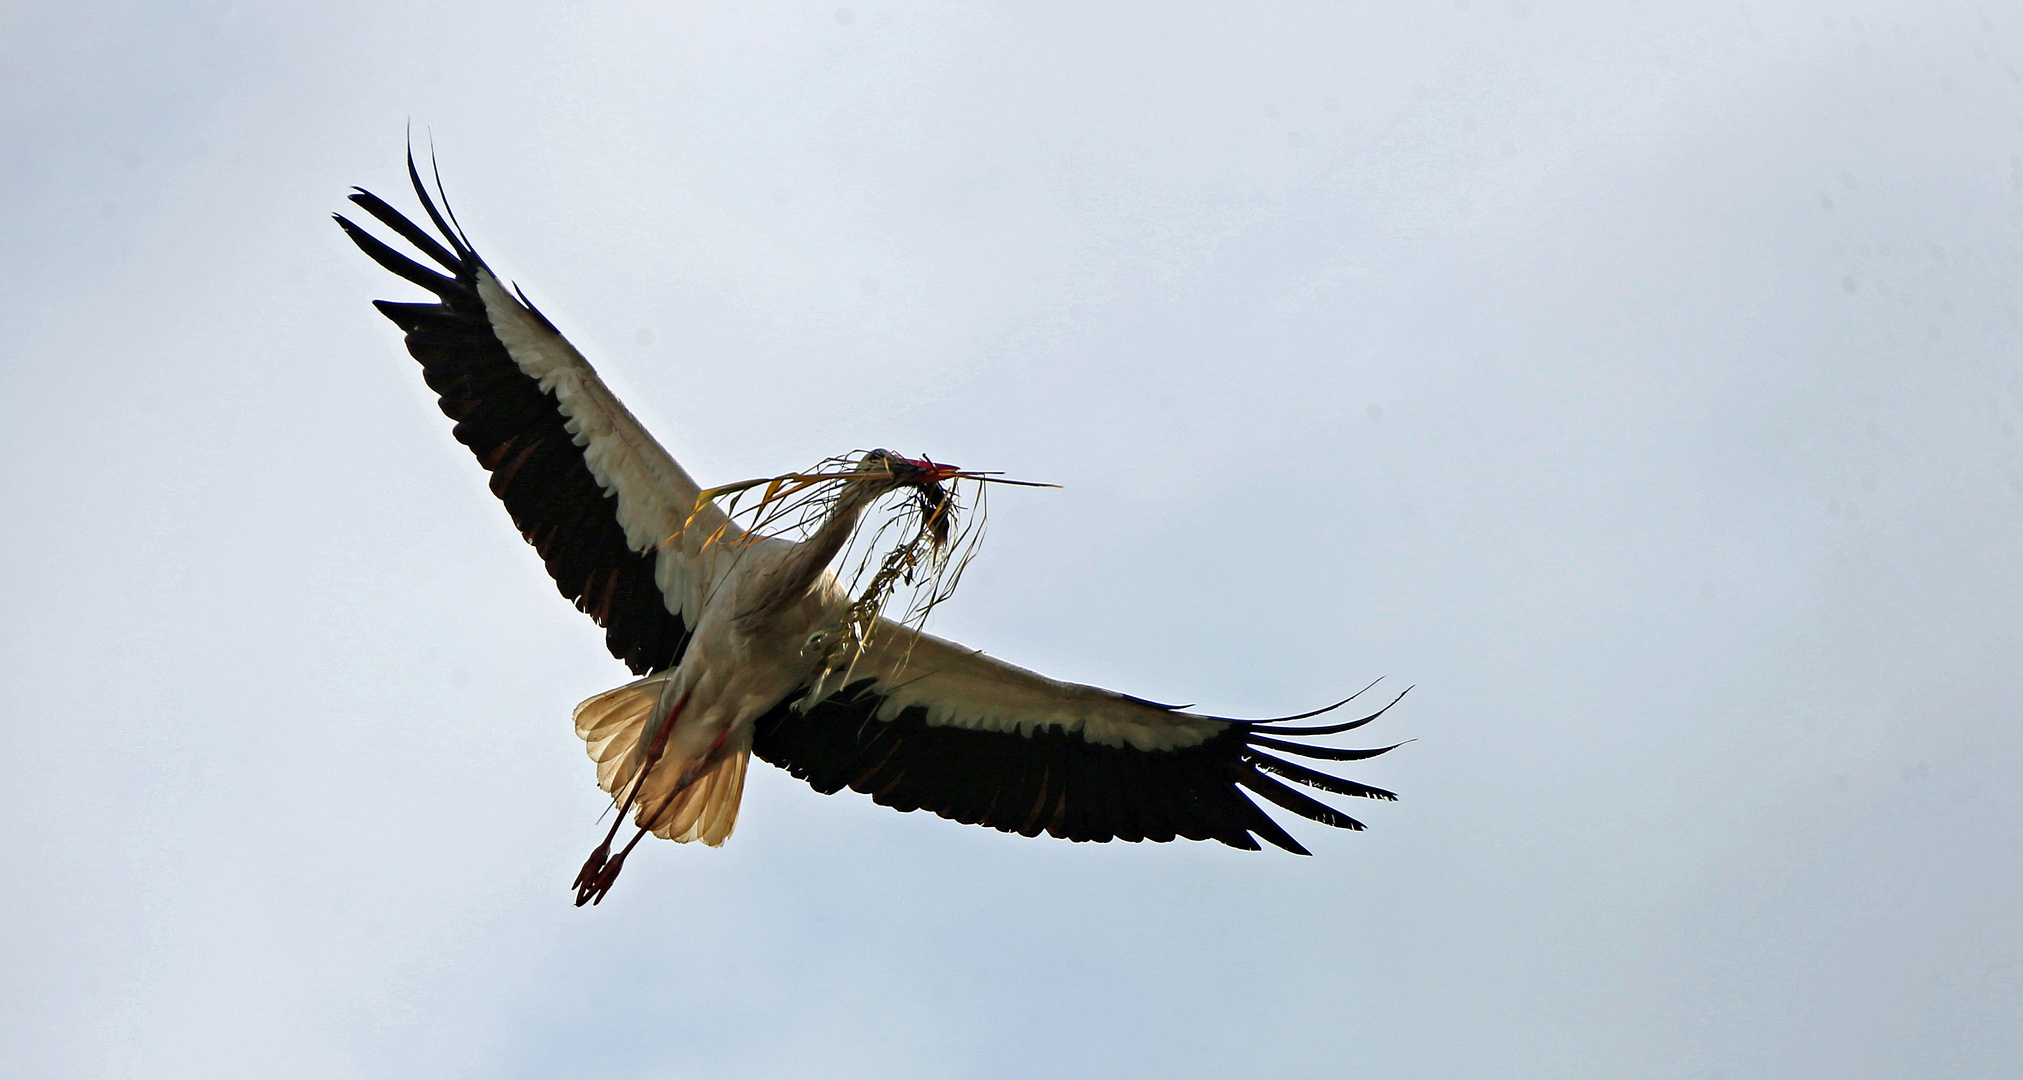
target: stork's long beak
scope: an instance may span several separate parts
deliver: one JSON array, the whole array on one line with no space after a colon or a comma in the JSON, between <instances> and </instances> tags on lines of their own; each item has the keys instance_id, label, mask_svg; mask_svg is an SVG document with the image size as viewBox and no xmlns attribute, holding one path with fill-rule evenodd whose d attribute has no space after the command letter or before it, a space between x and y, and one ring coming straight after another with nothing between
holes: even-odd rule
<instances>
[{"instance_id":1,"label":"stork's long beak","mask_svg":"<svg viewBox=\"0 0 2023 1080\"><path fill-rule=\"evenodd\" d=\"M930 458L908 459L894 455L893 463L924 474L917 477L907 476L902 478L909 483L936 483L961 476L963 471L957 466L933 462Z\"/></svg>"}]
</instances>

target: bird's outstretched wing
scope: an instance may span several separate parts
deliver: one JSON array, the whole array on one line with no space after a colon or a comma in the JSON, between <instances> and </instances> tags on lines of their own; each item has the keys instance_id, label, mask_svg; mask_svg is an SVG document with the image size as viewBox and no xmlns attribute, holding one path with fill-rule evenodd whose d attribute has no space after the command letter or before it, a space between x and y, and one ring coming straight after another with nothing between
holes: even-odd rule
<instances>
[{"instance_id":1,"label":"bird's outstretched wing","mask_svg":"<svg viewBox=\"0 0 2023 1080\"><path fill-rule=\"evenodd\" d=\"M930 635L881 620L880 631L841 689L810 705L805 699L782 703L757 722L752 752L829 794L847 787L903 812L924 808L950 819L1034 837L1041 832L1075 841L1213 839L1238 848L1259 850L1258 837L1297 854L1309 853L1246 794L1246 789L1303 818L1358 831L1362 823L1280 781L1347 796L1394 801L1393 793L1298 765L1280 754L1344 762L1371 758L1392 748L1338 749L1287 740L1359 728L1385 711L1344 723L1288 728L1285 721L1244 721L1204 716L1085 685L1059 682Z\"/></svg>"},{"instance_id":2,"label":"bird's outstretched wing","mask_svg":"<svg viewBox=\"0 0 2023 1080\"><path fill-rule=\"evenodd\" d=\"M376 307L406 333L406 342L462 441L490 474L490 485L527 541L537 549L562 594L606 629L609 650L640 675L676 664L707 596L711 543L736 529L713 504L698 507L699 487L614 396L579 352L532 306L506 289L426 191L410 152L407 168L416 194L437 232L432 235L372 193L357 188L349 199L448 273L425 267L339 215L335 221L366 254L390 272L435 294L434 303L376 302Z\"/></svg>"}]
</instances>

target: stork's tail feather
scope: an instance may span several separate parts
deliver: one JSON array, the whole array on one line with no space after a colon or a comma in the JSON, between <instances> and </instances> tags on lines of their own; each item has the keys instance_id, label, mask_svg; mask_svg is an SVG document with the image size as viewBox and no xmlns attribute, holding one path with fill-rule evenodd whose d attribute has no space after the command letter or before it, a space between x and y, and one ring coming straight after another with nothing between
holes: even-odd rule
<instances>
[{"instance_id":1,"label":"stork's tail feather","mask_svg":"<svg viewBox=\"0 0 2023 1080\"><path fill-rule=\"evenodd\" d=\"M650 826L655 835L683 843L699 840L710 846L719 846L732 834L740 805L750 751L748 738L744 745L728 752L713 768L668 802L664 790L655 798L656 787L671 787L673 774L657 773L649 779L636 819L641 828ZM659 813L653 812L663 803L668 804Z\"/></svg>"},{"instance_id":2,"label":"stork's tail feather","mask_svg":"<svg viewBox=\"0 0 2023 1080\"><path fill-rule=\"evenodd\" d=\"M599 786L623 808L629 799L635 823L661 837L683 843L699 840L710 846L720 846L733 832L739 808L750 751L750 734L721 747L719 760L705 773L693 777L686 789L675 790L692 763L680 758L670 745L664 756L652 762L640 791L632 792L638 767L634 752L672 674L665 671L595 696L581 703L574 712L574 725L596 767Z\"/></svg>"},{"instance_id":3,"label":"stork's tail feather","mask_svg":"<svg viewBox=\"0 0 2023 1080\"><path fill-rule=\"evenodd\" d=\"M639 736L673 673L661 672L591 697L577 706L572 716L576 733L585 740L587 752L596 765L598 784L603 790L616 796L626 777L621 778L628 755L637 744Z\"/></svg>"}]
</instances>

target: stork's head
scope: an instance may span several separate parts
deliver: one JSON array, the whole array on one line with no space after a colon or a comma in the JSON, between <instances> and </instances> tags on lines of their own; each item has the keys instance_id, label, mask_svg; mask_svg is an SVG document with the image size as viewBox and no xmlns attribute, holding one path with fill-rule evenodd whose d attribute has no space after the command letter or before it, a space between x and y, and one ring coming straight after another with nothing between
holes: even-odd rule
<instances>
[{"instance_id":1,"label":"stork's head","mask_svg":"<svg viewBox=\"0 0 2023 1080\"><path fill-rule=\"evenodd\" d=\"M942 482L962 473L958 467L933 462L929 459L910 459L883 448L867 451L857 465L858 472L872 474L873 483L880 483L883 490L911 488L916 497L924 526L939 546L947 543L956 503Z\"/></svg>"}]
</instances>

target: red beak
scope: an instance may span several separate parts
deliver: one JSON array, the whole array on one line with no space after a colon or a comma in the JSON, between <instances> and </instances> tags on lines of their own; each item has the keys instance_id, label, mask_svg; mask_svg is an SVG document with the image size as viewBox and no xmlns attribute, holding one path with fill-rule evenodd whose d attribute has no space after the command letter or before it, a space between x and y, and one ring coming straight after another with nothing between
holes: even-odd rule
<instances>
[{"instance_id":1,"label":"red beak","mask_svg":"<svg viewBox=\"0 0 2023 1080\"><path fill-rule=\"evenodd\" d=\"M937 463L928 458L916 459L897 458L903 464L927 473L926 482L938 482L949 478L960 472L960 467Z\"/></svg>"}]
</instances>

